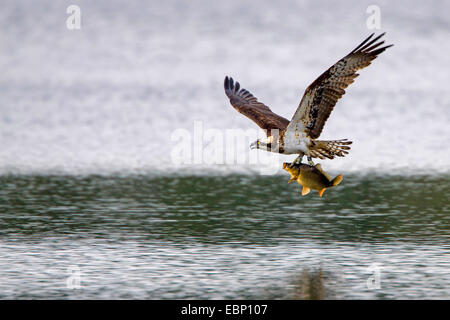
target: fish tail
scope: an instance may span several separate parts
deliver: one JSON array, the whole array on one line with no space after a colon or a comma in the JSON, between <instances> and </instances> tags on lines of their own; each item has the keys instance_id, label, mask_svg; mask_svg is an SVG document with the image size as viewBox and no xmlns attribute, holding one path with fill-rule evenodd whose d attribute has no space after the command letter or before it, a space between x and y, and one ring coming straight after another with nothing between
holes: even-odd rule
<instances>
[{"instance_id":1,"label":"fish tail","mask_svg":"<svg viewBox=\"0 0 450 320\"><path fill-rule=\"evenodd\" d=\"M337 186L343 179L343 178L342 174L340 174L337 176L332 180L331 181L332 186Z\"/></svg>"},{"instance_id":2,"label":"fish tail","mask_svg":"<svg viewBox=\"0 0 450 320\"><path fill-rule=\"evenodd\" d=\"M327 188L324 188L320 190L319 189L318 193L321 198L323 194L326 189Z\"/></svg>"},{"instance_id":3,"label":"fish tail","mask_svg":"<svg viewBox=\"0 0 450 320\"><path fill-rule=\"evenodd\" d=\"M317 140L313 141L312 148L312 155L314 158L316 153L319 158L327 157L326 158L332 159L336 156L343 157L347 154L350 149L349 145L352 144L352 141L348 141L348 139L342 139L338 140Z\"/></svg>"}]
</instances>

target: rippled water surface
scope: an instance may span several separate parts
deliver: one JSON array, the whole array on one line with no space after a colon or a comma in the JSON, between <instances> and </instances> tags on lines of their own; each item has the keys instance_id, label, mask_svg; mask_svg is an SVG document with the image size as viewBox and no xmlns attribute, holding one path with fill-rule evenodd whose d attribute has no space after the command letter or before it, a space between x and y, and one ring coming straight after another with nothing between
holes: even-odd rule
<instances>
[{"instance_id":1,"label":"rippled water surface","mask_svg":"<svg viewBox=\"0 0 450 320\"><path fill-rule=\"evenodd\" d=\"M295 280L303 270L323 270L325 277L324 284L327 298L450 298L450 285L448 236L450 232L449 177L346 177L340 186L326 191L322 199L314 193L302 198L298 186L286 184L288 176L258 177L234 175L218 177L160 177L130 176L126 177L10 176L1 178L0 203L0 267L2 274L0 298L290 298L295 288ZM77 265L81 273L81 290L66 288L69 268ZM380 266L380 290L369 290L366 281L373 274L367 269L375 264Z\"/></svg>"}]
</instances>

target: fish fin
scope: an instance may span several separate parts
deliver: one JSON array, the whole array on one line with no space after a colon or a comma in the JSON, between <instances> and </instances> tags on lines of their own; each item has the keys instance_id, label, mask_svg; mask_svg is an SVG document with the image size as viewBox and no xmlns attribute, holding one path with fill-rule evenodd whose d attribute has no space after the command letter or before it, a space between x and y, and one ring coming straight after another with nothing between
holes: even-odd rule
<instances>
[{"instance_id":1,"label":"fish fin","mask_svg":"<svg viewBox=\"0 0 450 320\"><path fill-rule=\"evenodd\" d=\"M330 175L323 170L320 164L316 164L315 166L330 182L331 180L332 179Z\"/></svg>"},{"instance_id":2,"label":"fish fin","mask_svg":"<svg viewBox=\"0 0 450 320\"><path fill-rule=\"evenodd\" d=\"M291 177L288 182L288 184L296 180L296 177L292 176Z\"/></svg>"},{"instance_id":3,"label":"fish fin","mask_svg":"<svg viewBox=\"0 0 450 320\"><path fill-rule=\"evenodd\" d=\"M302 196L306 195L310 192L310 188L303 186L302 191Z\"/></svg>"},{"instance_id":4,"label":"fish fin","mask_svg":"<svg viewBox=\"0 0 450 320\"><path fill-rule=\"evenodd\" d=\"M342 174L340 174L334 178L331 182L332 186L337 186L343 179L343 178Z\"/></svg>"},{"instance_id":5,"label":"fish fin","mask_svg":"<svg viewBox=\"0 0 450 320\"><path fill-rule=\"evenodd\" d=\"M318 193L321 198L323 194L326 189L327 188L324 188L320 190L319 189Z\"/></svg>"}]
</instances>

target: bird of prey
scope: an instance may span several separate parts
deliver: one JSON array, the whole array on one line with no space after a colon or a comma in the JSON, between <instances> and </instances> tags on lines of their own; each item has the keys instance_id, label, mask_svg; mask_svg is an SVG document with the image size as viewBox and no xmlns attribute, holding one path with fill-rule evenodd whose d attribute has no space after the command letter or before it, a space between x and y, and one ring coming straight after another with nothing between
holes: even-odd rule
<instances>
[{"instance_id":1,"label":"bird of prey","mask_svg":"<svg viewBox=\"0 0 450 320\"><path fill-rule=\"evenodd\" d=\"M332 159L336 156L343 157L348 154L349 146L352 142L345 139L327 141L323 140L316 140L320 135L325 123L338 100L345 94L345 90L354 80L358 75L357 71L371 64L374 59L391 45L380 47L385 42L380 40L384 33L374 38L372 34L353 50L318 77L313 83L308 86L291 121L272 112L270 108L256 99L249 91L240 87L239 82L234 82L232 78L227 76L224 82L225 92L229 99L232 106L239 112L252 120L267 133L267 138L260 139L251 144L250 147L283 154L299 154L294 163L300 164L305 154L309 163L313 165L312 158Z\"/></svg>"}]
</instances>

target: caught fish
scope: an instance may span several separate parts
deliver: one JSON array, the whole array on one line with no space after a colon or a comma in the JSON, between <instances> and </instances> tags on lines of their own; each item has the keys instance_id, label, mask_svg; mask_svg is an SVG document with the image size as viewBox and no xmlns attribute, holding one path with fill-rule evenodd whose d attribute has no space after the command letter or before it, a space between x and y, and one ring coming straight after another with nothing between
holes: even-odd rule
<instances>
[{"instance_id":1,"label":"caught fish","mask_svg":"<svg viewBox=\"0 0 450 320\"><path fill-rule=\"evenodd\" d=\"M340 174L333 179L322 169L320 163L313 166L306 164L283 163L283 169L290 173L291 177L288 183L296 181L303 186L302 195L305 195L309 193L311 189L317 190L321 198L324 191L328 188L336 186L343 180L343 176Z\"/></svg>"}]
</instances>

